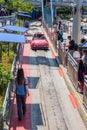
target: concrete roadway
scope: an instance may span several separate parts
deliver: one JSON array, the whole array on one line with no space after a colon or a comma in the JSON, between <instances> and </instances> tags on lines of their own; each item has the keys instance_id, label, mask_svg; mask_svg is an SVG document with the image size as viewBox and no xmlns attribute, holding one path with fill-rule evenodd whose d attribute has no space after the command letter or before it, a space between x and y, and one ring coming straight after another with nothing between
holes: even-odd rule
<instances>
[{"instance_id":1,"label":"concrete roadway","mask_svg":"<svg viewBox=\"0 0 87 130\"><path fill-rule=\"evenodd\" d=\"M86 130L86 128L79 114L78 110L78 106L74 96L69 92L66 85L64 80L62 71L59 69L54 56L50 48L49 51L39 51L41 50L34 52L36 51L29 50L30 52L30 80L31 98L31 102L35 105L31 105L32 121L33 130L56 130ZM39 25L40 24L36 22L36 23L31 24L30 29L29 33L33 34L35 32L41 30L41 28L36 26L37 25ZM36 127L37 125L37 129Z\"/></svg>"},{"instance_id":2,"label":"concrete roadway","mask_svg":"<svg viewBox=\"0 0 87 130\"><path fill-rule=\"evenodd\" d=\"M29 122L28 123L26 123L26 129L25 128L23 125L24 124L23 121L18 125L19 124L17 120L17 115L13 115L16 116L16 123L14 121L13 125L11 122L10 128L10 130L14 130L14 124L16 129L16 130L62 130L86 130L83 120L82 120L78 111L78 105L73 94L70 93L65 82L63 77L63 73L61 69L59 68L54 55L51 50L51 48L47 51L41 50L35 51L31 50L30 46L28 43L26 46L25 44L22 53L23 51L23 57L20 56L20 62L22 65L25 71L25 74L28 78L29 76L29 87L30 95L27 99L29 107L27 107L27 110L30 112L25 114L27 114L24 120L24 122ZM41 29L38 22L34 22L30 24L29 35L28 39L30 40L32 38L32 34L34 34L34 32L41 31ZM28 51L29 49L29 53ZM24 57L24 61L23 59Z\"/></svg>"}]
</instances>

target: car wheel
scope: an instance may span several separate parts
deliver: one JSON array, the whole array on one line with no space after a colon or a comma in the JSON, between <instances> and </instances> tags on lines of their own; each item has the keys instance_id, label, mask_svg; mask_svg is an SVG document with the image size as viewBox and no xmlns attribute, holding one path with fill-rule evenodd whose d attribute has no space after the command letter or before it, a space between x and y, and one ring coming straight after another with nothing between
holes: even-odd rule
<instances>
[{"instance_id":1,"label":"car wheel","mask_svg":"<svg viewBox=\"0 0 87 130\"><path fill-rule=\"evenodd\" d=\"M34 51L36 51L36 49L34 48L30 48Z\"/></svg>"},{"instance_id":2,"label":"car wheel","mask_svg":"<svg viewBox=\"0 0 87 130\"><path fill-rule=\"evenodd\" d=\"M45 51L48 51L48 48L45 48Z\"/></svg>"}]
</instances>

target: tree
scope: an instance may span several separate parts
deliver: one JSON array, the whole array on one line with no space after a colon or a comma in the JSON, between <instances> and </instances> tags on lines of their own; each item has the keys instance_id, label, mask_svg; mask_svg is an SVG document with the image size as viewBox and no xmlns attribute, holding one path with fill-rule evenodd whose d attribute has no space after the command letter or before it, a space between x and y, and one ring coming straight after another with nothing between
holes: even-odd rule
<instances>
[{"instance_id":1,"label":"tree","mask_svg":"<svg viewBox=\"0 0 87 130\"><path fill-rule=\"evenodd\" d=\"M58 7L56 11L58 16L59 16L63 19L69 19L71 17L72 13L72 7Z\"/></svg>"},{"instance_id":2,"label":"tree","mask_svg":"<svg viewBox=\"0 0 87 130\"><path fill-rule=\"evenodd\" d=\"M8 81L11 81L13 78L10 71L9 70L7 71L5 70L3 65L4 64L0 63L0 94L5 94L6 89Z\"/></svg>"},{"instance_id":3,"label":"tree","mask_svg":"<svg viewBox=\"0 0 87 130\"><path fill-rule=\"evenodd\" d=\"M32 10L34 9L34 7L31 2L24 2L24 0L16 0L18 1L12 0L1 0L0 3L2 5L7 9L5 10L12 10L18 12L18 11L29 12L29 13L33 11Z\"/></svg>"}]
</instances>

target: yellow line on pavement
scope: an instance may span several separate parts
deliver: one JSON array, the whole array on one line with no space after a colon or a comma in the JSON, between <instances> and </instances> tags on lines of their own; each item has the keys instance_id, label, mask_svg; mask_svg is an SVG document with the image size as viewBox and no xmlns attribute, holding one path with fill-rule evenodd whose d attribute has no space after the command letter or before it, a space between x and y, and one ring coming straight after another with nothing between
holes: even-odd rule
<instances>
[{"instance_id":1,"label":"yellow line on pavement","mask_svg":"<svg viewBox=\"0 0 87 130\"><path fill-rule=\"evenodd\" d=\"M56 58L58 55L55 51L53 47L53 45L48 36L47 35L47 34L43 28L42 26L41 28L42 30L45 35L46 39L47 39L52 50Z\"/></svg>"}]
</instances>

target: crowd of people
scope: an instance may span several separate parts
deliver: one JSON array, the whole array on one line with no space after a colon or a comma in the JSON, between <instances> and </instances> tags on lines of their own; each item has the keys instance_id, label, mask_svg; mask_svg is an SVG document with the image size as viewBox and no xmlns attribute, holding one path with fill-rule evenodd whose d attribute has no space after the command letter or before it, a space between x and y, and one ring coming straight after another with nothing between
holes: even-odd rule
<instances>
[{"instance_id":1,"label":"crowd of people","mask_svg":"<svg viewBox=\"0 0 87 130\"><path fill-rule=\"evenodd\" d=\"M71 55L75 60L78 64L78 82L79 92L83 93L84 89L84 75L87 74L87 52L86 48L85 50L80 48L78 44L76 44L75 40L71 38L73 37L69 36L68 35L66 43L63 42L64 38L63 40L63 29L62 29L60 24L59 23L59 28L57 32L58 42L61 41L61 43L63 43L66 53L66 60L67 58L67 54L70 53ZM81 43L84 43L85 41L85 40L83 37L81 40Z\"/></svg>"},{"instance_id":2,"label":"crowd of people","mask_svg":"<svg viewBox=\"0 0 87 130\"><path fill-rule=\"evenodd\" d=\"M83 50L79 48L78 44L76 44L74 40L70 40L69 42L69 46L68 51L73 57L77 62L78 64L78 84L80 88L80 92L83 93L84 89L84 75L87 74L87 50Z\"/></svg>"},{"instance_id":3,"label":"crowd of people","mask_svg":"<svg viewBox=\"0 0 87 130\"><path fill-rule=\"evenodd\" d=\"M84 91L84 76L87 72L87 50L81 50L83 49L79 48L78 43L77 45L73 39L71 39L71 36L68 36L69 43L67 44L69 45L65 45L68 47L67 52L69 52L76 61L77 61L78 65L78 82L79 92L83 93Z\"/></svg>"}]
</instances>

